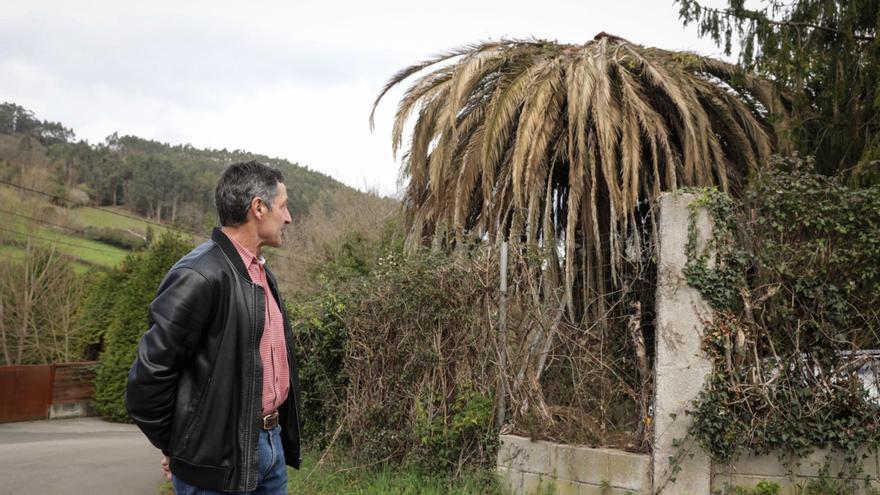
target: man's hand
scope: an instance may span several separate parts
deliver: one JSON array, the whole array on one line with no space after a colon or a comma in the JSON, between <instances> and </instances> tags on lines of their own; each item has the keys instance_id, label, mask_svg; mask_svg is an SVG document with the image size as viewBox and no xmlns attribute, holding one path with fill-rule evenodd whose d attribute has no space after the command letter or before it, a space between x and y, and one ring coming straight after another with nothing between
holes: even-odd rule
<instances>
[{"instance_id":1,"label":"man's hand","mask_svg":"<svg viewBox=\"0 0 880 495\"><path fill-rule=\"evenodd\" d=\"M172 481L172 475L170 469L170 459L168 456L164 456L161 462L161 466L162 472L165 477L168 481Z\"/></svg>"}]
</instances>

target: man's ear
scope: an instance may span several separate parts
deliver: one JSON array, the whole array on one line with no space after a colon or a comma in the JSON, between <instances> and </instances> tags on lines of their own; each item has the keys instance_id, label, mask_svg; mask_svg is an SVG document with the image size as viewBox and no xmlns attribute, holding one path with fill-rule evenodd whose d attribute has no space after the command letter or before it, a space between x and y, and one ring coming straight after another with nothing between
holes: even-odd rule
<instances>
[{"instance_id":1,"label":"man's ear","mask_svg":"<svg viewBox=\"0 0 880 495\"><path fill-rule=\"evenodd\" d=\"M258 197L254 197L251 202L250 209L254 215L257 219L261 219L263 213L264 207L260 198Z\"/></svg>"}]
</instances>

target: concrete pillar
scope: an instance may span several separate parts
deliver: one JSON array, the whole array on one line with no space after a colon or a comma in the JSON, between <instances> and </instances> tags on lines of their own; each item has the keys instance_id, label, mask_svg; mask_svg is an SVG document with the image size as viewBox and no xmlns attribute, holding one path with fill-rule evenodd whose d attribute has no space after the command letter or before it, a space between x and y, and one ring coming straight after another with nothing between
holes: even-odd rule
<instances>
[{"instance_id":1,"label":"concrete pillar","mask_svg":"<svg viewBox=\"0 0 880 495\"><path fill-rule=\"evenodd\" d=\"M656 333L654 419L654 438L652 468L654 493L669 495L702 495L711 493L711 459L687 433L691 420L685 413L702 388L712 369L711 363L701 350L701 340L704 333L704 323L712 318L711 309L696 289L689 287L682 272L687 259L686 246L690 211L688 205L696 197L692 194L666 193L659 198L659 248L656 299ZM697 217L698 243L711 237L712 223L707 211L701 210Z\"/></svg>"}]
</instances>

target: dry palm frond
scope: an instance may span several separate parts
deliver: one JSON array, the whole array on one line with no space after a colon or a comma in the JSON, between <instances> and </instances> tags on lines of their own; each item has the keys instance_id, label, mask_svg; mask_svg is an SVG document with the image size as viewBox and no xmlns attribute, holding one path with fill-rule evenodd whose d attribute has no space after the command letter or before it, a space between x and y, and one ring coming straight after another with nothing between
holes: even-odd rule
<instances>
[{"instance_id":1,"label":"dry palm frond","mask_svg":"<svg viewBox=\"0 0 880 495\"><path fill-rule=\"evenodd\" d=\"M735 193L742 178L771 154L775 138L766 118L784 112L785 100L768 81L738 71L734 66L691 54L646 48L604 33L584 45L564 45L540 41L506 41L467 46L405 69L390 80L376 100L376 106L390 88L420 71L435 67L412 85L401 100L394 125L393 148L398 151L408 119L418 109L411 140L404 156L402 177L408 181L403 201L408 213L410 247L463 245L466 236L491 240L515 235L545 254L553 267L546 273L564 288L568 310L585 309L577 300L616 286L625 242L639 242L639 212L661 192L685 186L713 186Z\"/></svg>"}]
</instances>

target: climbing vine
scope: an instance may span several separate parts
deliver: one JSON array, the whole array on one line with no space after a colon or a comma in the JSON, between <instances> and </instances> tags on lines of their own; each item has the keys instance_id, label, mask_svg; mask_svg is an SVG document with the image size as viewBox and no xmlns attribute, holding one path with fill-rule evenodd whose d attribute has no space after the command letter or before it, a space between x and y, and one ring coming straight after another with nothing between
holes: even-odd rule
<instances>
[{"instance_id":1,"label":"climbing vine","mask_svg":"<svg viewBox=\"0 0 880 495\"><path fill-rule=\"evenodd\" d=\"M696 199L689 205L689 213L688 236L686 244L688 259L684 268L684 273L690 285L698 289L714 308L721 310L733 310L738 308L741 302L739 289L745 285L744 268L748 261L747 253L736 242L736 227L735 206L730 197L714 189L685 189L684 192L697 193ZM706 210L713 220L713 234L703 246L699 246L697 228L697 216L701 210Z\"/></svg>"},{"instance_id":2,"label":"climbing vine","mask_svg":"<svg viewBox=\"0 0 880 495\"><path fill-rule=\"evenodd\" d=\"M734 201L716 190L701 190L692 205L685 272L689 284L698 289L715 311L702 343L713 364L713 373L690 411L693 418L692 434L717 461L730 462L736 455L777 453L783 461L790 461L827 446L844 452L845 467L837 476L859 476L864 455L880 449L880 400L871 396L861 375L868 376L877 371L876 351L880 344L880 187L853 189L840 179L817 174L811 160L777 158L749 181L741 201ZM712 237L701 245L697 239L696 218L702 208L709 212L714 223Z\"/></svg>"}]
</instances>

